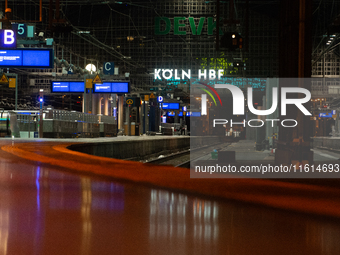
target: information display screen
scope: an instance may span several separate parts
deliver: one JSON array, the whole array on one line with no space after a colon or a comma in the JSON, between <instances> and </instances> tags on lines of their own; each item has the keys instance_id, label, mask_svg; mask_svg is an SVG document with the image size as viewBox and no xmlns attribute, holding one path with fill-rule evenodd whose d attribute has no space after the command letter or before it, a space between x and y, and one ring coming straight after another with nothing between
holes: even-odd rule
<instances>
[{"instance_id":1,"label":"information display screen","mask_svg":"<svg viewBox=\"0 0 340 255\"><path fill-rule=\"evenodd\" d=\"M52 81L51 88L51 92L60 93L67 93L71 92L74 93L84 93L84 82L74 81Z\"/></svg>"},{"instance_id":2,"label":"information display screen","mask_svg":"<svg viewBox=\"0 0 340 255\"><path fill-rule=\"evenodd\" d=\"M70 82L70 92L71 92L78 93L76 92L84 93L84 82Z\"/></svg>"},{"instance_id":3,"label":"information display screen","mask_svg":"<svg viewBox=\"0 0 340 255\"><path fill-rule=\"evenodd\" d=\"M12 50L0 50L0 66L7 66L11 67L16 66L21 66L22 62L22 51Z\"/></svg>"},{"instance_id":4,"label":"information display screen","mask_svg":"<svg viewBox=\"0 0 340 255\"><path fill-rule=\"evenodd\" d=\"M129 93L130 91L130 89L129 82L105 82L102 84L94 84L94 92L97 93L123 93Z\"/></svg>"},{"instance_id":5,"label":"information display screen","mask_svg":"<svg viewBox=\"0 0 340 255\"><path fill-rule=\"evenodd\" d=\"M94 92L101 93L111 93L112 89L111 83L107 83L105 82L102 84L95 84L94 87Z\"/></svg>"},{"instance_id":6,"label":"information display screen","mask_svg":"<svg viewBox=\"0 0 340 255\"><path fill-rule=\"evenodd\" d=\"M319 113L319 117L322 118L332 118L333 117L332 113Z\"/></svg>"},{"instance_id":7,"label":"information display screen","mask_svg":"<svg viewBox=\"0 0 340 255\"><path fill-rule=\"evenodd\" d=\"M14 49L12 50L0 50L0 68L8 67L23 68L53 68L53 62L54 58L52 49Z\"/></svg>"},{"instance_id":8,"label":"information display screen","mask_svg":"<svg viewBox=\"0 0 340 255\"><path fill-rule=\"evenodd\" d=\"M193 117L201 117L201 112L192 112L191 115Z\"/></svg>"},{"instance_id":9,"label":"information display screen","mask_svg":"<svg viewBox=\"0 0 340 255\"><path fill-rule=\"evenodd\" d=\"M82 81L52 81L51 84L51 92L60 93L84 93L84 82ZM99 93L129 93L129 82L105 82L102 84L94 84L94 92Z\"/></svg>"},{"instance_id":10,"label":"information display screen","mask_svg":"<svg viewBox=\"0 0 340 255\"><path fill-rule=\"evenodd\" d=\"M69 92L69 82L52 82L52 90L50 91L55 92Z\"/></svg>"},{"instance_id":11,"label":"information display screen","mask_svg":"<svg viewBox=\"0 0 340 255\"><path fill-rule=\"evenodd\" d=\"M112 88L111 86L112 92L110 93L129 93L129 83L127 82L115 82L117 83L112 83Z\"/></svg>"},{"instance_id":12,"label":"information display screen","mask_svg":"<svg viewBox=\"0 0 340 255\"><path fill-rule=\"evenodd\" d=\"M163 103L163 109L178 110L180 106L179 107L179 103Z\"/></svg>"}]
</instances>

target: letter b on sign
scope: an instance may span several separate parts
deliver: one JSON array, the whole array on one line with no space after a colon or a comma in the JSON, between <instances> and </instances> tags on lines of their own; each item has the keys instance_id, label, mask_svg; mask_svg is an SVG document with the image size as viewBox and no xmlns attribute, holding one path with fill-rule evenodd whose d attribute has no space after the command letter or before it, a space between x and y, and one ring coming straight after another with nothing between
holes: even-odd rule
<instances>
[{"instance_id":1,"label":"letter b on sign","mask_svg":"<svg viewBox=\"0 0 340 255\"><path fill-rule=\"evenodd\" d=\"M9 48L13 49L17 47L16 33L12 30L7 29L3 30L0 30L0 48L5 49L9 49Z\"/></svg>"}]
</instances>

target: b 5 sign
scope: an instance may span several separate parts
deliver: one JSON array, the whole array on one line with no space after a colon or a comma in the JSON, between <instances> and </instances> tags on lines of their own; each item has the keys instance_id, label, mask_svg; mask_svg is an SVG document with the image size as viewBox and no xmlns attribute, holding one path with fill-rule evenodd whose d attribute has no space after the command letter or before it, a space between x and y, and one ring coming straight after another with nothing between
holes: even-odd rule
<instances>
[{"instance_id":1,"label":"b 5 sign","mask_svg":"<svg viewBox=\"0 0 340 255\"><path fill-rule=\"evenodd\" d=\"M6 29L1 29L0 32L0 48L5 49L13 49L17 48L16 32L12 30Z\"/></svg>"}]
</instances>

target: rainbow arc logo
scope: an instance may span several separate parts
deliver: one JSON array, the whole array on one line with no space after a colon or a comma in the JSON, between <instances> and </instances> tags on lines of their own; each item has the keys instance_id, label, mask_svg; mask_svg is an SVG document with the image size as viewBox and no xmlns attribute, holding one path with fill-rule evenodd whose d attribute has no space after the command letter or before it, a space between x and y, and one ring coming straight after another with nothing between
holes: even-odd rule
<instances>
[{"instance_id":1,"label":"rainbow arc logo","mask_svg":"<svg viewBox=\"0 0 340 255\"><path fill-rule=\"evenodd\" d=\"M216 107L217 105L217 104L216 100L214 96L215 95L219 101L222 107L222 102L220 97L216 90L212 87L204 83L200 82L200 84L205 86L205 88L198 87L200 89L206 93L201 95L201 115L207 115L207 94L211 97ZM208 90L209 88L212 92L212 93Z\"/></svg>"}]
</instances>

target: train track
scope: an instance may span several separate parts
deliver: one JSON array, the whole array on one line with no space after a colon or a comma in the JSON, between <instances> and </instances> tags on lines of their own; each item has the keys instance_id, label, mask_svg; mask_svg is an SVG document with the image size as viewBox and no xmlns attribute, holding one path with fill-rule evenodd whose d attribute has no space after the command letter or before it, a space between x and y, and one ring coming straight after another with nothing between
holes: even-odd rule
<instances>
[{"instance_id":1,"label":"train track","mask_svg":"<svg viewBox=\"0 0 340 255\"><path fill-rule=\"evenodd\" d=\"M214 149L218 150L228 146L231 144L229 143L217 143L219 144L210 145L197 148L191 150L187 150L179 152L164 156L144 162L145 163L161 165L172 165L176 167L189 168L190 168L190 163L194 158L194 160L204 156L211 153Z\"/></svg>"}]
</instances>

